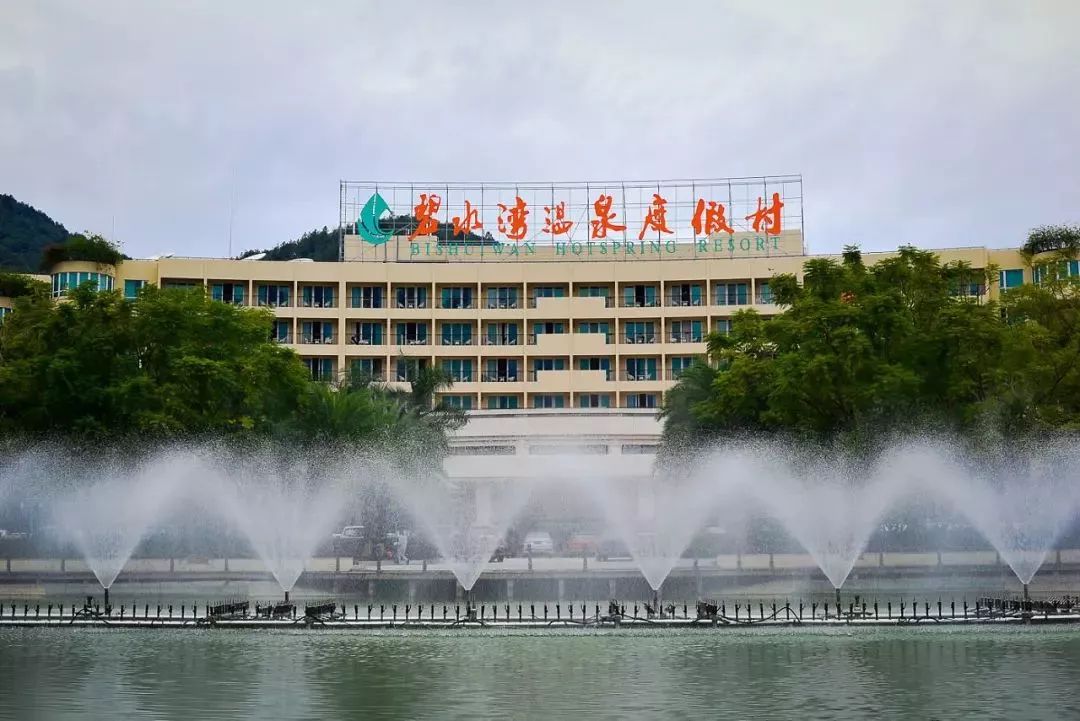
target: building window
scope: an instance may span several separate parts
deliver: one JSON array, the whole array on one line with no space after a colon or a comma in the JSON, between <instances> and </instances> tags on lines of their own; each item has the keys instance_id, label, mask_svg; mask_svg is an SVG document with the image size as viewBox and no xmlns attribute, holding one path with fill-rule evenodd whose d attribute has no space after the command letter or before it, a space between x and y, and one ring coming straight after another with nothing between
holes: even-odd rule
<instances>
[{"instance_id":1,"label":"building window","mask_svg":"<svg viewBox=\"0 0 1080 721\"><path fill-rule=\"evenodd\" d=\"M467 382L473 382L473 365L471 359L445 359L442 364L443 370L450 378L454 383Z\"/></svg>"},{"instance_id":2,"label":"building window","mask_svg":"<svg viewBox=\"0 0 1080 721\"><path fill-rule=\"evenodd\" d=\"M578 297L602 297L606 299L610 297L610 289L605 286L578 286Z\"/></svg>"},{"instance_id":3,"label":"building window","mask_svg":"<svg viewBox=\"0 0 1080 721\"><path fill-rule=\"evenodd\" d=\"M715 322L715 332L726 336L732 332L732 319L717 319Z\"/></svg>"},{"instance_id":4,"label":"building window","mask_svg":"<svg viewBox=\"0 0 1080 721\"><path fill-rule=\"evenodd\" d=\"M12 308L4 306L0 306L0 322L2 322L4 318L12 312Z\"/></svg>"},{"instance_id":5,"label":"building window","mask_svg":"<svg viewBox=\"0 0 1080 721\"><path fill-rule=\"evenodd\" d=\"M624 338L626 343L656 343L655 330L655 324L651 321L635 321L624 323L624 329L625 333Z\"/></svg>"},{"instance_id":6,"label":"building window","mask_svg":"<svg viewBox=\"0 0 1080 721\"><path fill-rule=\"evenodd\" d=\"M657 404L657 398L656 394L650 393L639 393L635 394L628 394L624 396L625 406L628 408L656 408Z\"/></svg>"},{"instance_id":7,"label":"building window","mask_svg":"<svg viewBox=\"0 0 1080 721\"><path fill-rule=\"evenodd\" d=\"M577 394L578 408L609 408L611 405L611 399L610 394Z\"/></svg>"},{"instance_id":8,"label":"building window","mask_svg":"<svg viewBox=\"0 0 1080 721\"><path fill-rule=\"evenodd\" d=\"M232 304L243 305L245 301L245 285L236 283L215 283L211 285L211 298L216 301Z\"/></svg>"},{"instance_id":9,"label":"building window","mask_svg":"<svg viewBox=\"0 0 1080 721\"><path fill-rule=\"evenodd\" d=\"M472 345L472 332L473 328L472 324L466 323L443 323L441 327L441 339L442 345Z\"/></svg>"},{"instance_id":10,"label":"building window","mask_svg":"<svg viewBox=\"0 0 1080 721\"><path fill-rule=\"evenodd\" d=\"M703 325L701 320L683 320L681 321L673 321L670 325L670 340L675 343L686 342L703 342Z\"/></svg>"},{"instance_id":11,"label":"building window","mask_svg":"<svg viewBox=\"0 0 1080 721\"><path fill-rule=\"evenodd\" d=\"M623 444L621 447L621 455L655 455L658 451L658 444Z\"/></svg>"},{"instance_id":12,"label":"building window","mask_svg":"<svg viewBox=\"0 0 1080 721\"><path fill-rule=\"evenodd\" d=\"M426 345L428 341L428 326L426 322L399 322L396 326L396 331L397 345Z\"/></svg>"},{"instance_id":13,"label":"building window","mask_svg":"<svg viewBox=\"0 0 1080 721\"><path fill-rule=\"evenodd\" d=\"M509 395L495 395L487 397L487 405L488 409L518 409L518 400L517 396Z\"/></svg>"},{"instance_id":14,"label":"building window","mask_svg":"<svg viewBox=\"0 0 1080 721\"><path fill-rule=\"evenodd\" d=\"M488 325L486 345L518 345L519 326L514 323L493 323Z\"/></svg>"},{"instance_id":15,"label":"building window","mask_svg":"<svg viewBox=\"0 0 1080 721\"><path fill-rule=\"evenodd\" d=\"M312 379L316 381L325 382L333 380L334 375L333 370L333 359L329 358L302 358L303 362L308 369Z\"/></svg>"},{"instance_id":16,"label":"building window","mask_svg":"<svg viewBox=\"0 0 1080 721\"><path fill-rule=\"evenodd\" d=\"M350 339L350 343L358 345L381 345L383 342L383 332L384 328L382 322L356 322L354 326L354 331Z\"/></svg>"},{"instance_id":17,"label":"building window","mask_svg":"<svg viewBox=\"0 0 1080 721\"><path fill-rule=\"evenodd\" d=\"M383 359L379 358L358 358L353 360L350 366L351 375L355 378L365 378L375 381L384 381L383 364Z\"/></svg>"},{"instance_id":18,"label":"building window","mask_svg":"<svg viewBox=\"0 0 1080 721\"><path fill-rule=\"evenodd\" d=\"M266 307L288 307L290 304L291 288L286 285L259 285L257 289L257 302L259 306Z\"/></svg>"},{"instance_id":19,"label":"building window","mask_svg":"<svg viewBox=\"0 0 1080 721\"><path fill-rule=\"evenodd\" d=\"M335 296L335 287L328 285L319 285L315 286L304 286L301 290L301 304L303 307L326 308L336 307Z\"/></svg>"},{"instance_id":20,"label":"building window","mask_svg":"<svg viewBox=\"0 0 1080 721\"><path fill-rule=\"evenodd\" d=\"M415 380L419 371L428 367L427 361L423 359L409 358L398 358L396 362L395 377L398 382L409 382Z\"/></svg>"},{"instance_id":21,"label":"building window","mask_svg":"<svg viewBox=\"0 0 1080 721\"><path fill-rule=\"evenodd\" d=\"M486 367L486 372L482 380L489 382L511 382L519 380L518 373L518 359L488 359Z\"/></svg>"},{"instance_id":22,"label":"building window","mask_svg":"<svg viewBox=\"0 0 1080 721\"><path fill-rule=\"evenodd\" d=\"M561 371L566 369L566 361L562 358L538 358L533 360L533 371L534 375L540 371Z\"/></svg>"},{"instance_id":23,"label":"building window","mask_svg":"<svg viewBox=\"0 0 1080 721\"><path fill-rule=\"evenodd\" d=\"M1023 285L1023 269L1007 269L999 272L999 284L1000 290L1006 290L1018 287Z\"/></svg>"},{"instance_id":24,"label":"building window","mask_svg":"<svg viewBox=\"0 0 1080 721\"><path fill-rule=\"evenodd\" d=\"M528 449L529 455L606 455L610 452L607 444L567 444L563 445L553 444L537 444L535 445L530 445Z\"/></svg>"},{"instance_id":25,"label":"building window","mask_svg":"<svg viewBox=\"0 0 1080 721\"><path fill-rule=\"evenodd\" d=\"M624 307L654 307L659 305L657 299L658 295L657 288L651 285L630 285L623 287L623 303Z\"/></svg>"},{"instance_id":26,"label":"building window","mask_svg":"<svg viewBox=\"0 0 1080 721\"><path fill-rule=\"evenodd\" d=\"M467 309L473 307L473 288L469 287L446 287L441 290L441 307L448 309Z\"/></svg>"},{"instance_id":27,"label":"building window","mask_svg":"<svg viewBox=\"0 0 1080 721\"><path fill-rule=\"evenodd\" d=\"M128 300L133 300L137 298L139 293L146 283L146 280L128 279L124 281L124 297Z\"/></svg>"},{"instance_id":28,"label":"building window","mask_svg":"<svg viewBox=\"0 0 1080 721\"><path fill-rule=\"evenodd\" d=\"M167 280L162 282L162 288L166 290L182 290L186 291L204 287L201 282L193 280Z\"/></svg>"},{"instance_id":29,"label":"building window","mask_svg":"<svg viewBox=\"0 0 1080 721\"><path fill-rule=\"evenodd\" d=\"M291 322L284 320L274 320L271 332L271 340L280 343L291 343Z\"/></svg>"},{"instance_id":30,"label":"building window","mask_svg":"<svg viewBox=\"0 0 1080 721\"><path fill-rule=\"evenodd\" d=\"M519 290L514 287L494 287L487 289L487 307L490 309L514 309L518 308Z\"/></svg>"},{"instance_id":31,"label":"building window","mask_svg":"<svg viewBox=\"0 0 1080 721\"><path fill-rule=\"evenodd\" d=\"M690 356L684 357L673 357L671 360L670 377L676 379L680 377L682 373L692 365L694 361L694 358Z\"/></svg>"},{"instance_id":32,"label":"building window","mask_svg":"<svg viewBox=\"0 0 1080 721\"><path fill-rule=\"evenodd\" d=\"M427 288L422 286L411 286L409 287L400 287L396 289L396 307L401 308L427 308Z\"/></svg>"},{"instance_id":33,"label":"building window","mask_svg":"<svg viewBox=\"0 0 1080 721\"><path fill-rule=\"evenodd\" d=\"M545 334L561 334L565 333L565 324L562 322L547 321L545 322L535 322L533 326L533 332L534 336Z\"/></svg>"},{"instance_id":34,"label":"building window","mask_svg":"<svg viewBox=\"0 0 1080 721\"><path fill-rule=\"evenodd\" d=\"M384 288L380 286L351 287L351 291L350 306L356 308L380 308L384 307L383 293Z\"/></svg>"},{"instance_id":35,"label":"building window","mask_svg":"<svg viewBox=\"0 0 1080 721\"><path fill-rule=\"evenodd\" d=\"M770 304L774 303L774 299L771 288L768 282L762 282L757 284L757 298L756 302L759 304Z\"/></svg>"},{"instance_id":36,"label":"building window","mask_svg":"<svg viewBox=\"0 0 1080 721\"><path fill-rule=\"evenodd\" d=\"M657 362L655 358L628 358L626 361L626 380L633 381L638 381L657 380Z\"/></svg>"},{"instance_id":37,"label":"building window","mask_svg":"<svg viewBox=\"0 0 1080 721\"><path fill-rule=\"evenodd\" d=\"M607 380L611 380L610 366L611 360L606 357L580 357L578 360L578 370L587 371L602 371L605 373Z\"/></svg>"},{"instance_id":38,"label":"building window","mask_svg":"<svg viewBox=\"0 0 1080 721\"><path fill-rule=\"evenodd\" d=\"M90 283L98 290L109 291L113 289L114 278L108 274L93 272L64 272L51 275L53 296L58 297L66 295L67 291L78 287L86 283Z\"/></svg>"},{"instance_id":39,"label":"building window","mask_svg":"<svg viewBox=\"0 0 1080 721\"><path fill-rule=\"evenodd\" d=\"M334 343L334 325L332 322L314 321L304 321L301 325L301 343L330 344Z\"/></svg>"},{"instance_id":40,"label":"building window","mask_svg":"<svg viewBox=\"0 0 1080 721\"><path fill-rule=\"evenodd\" d=\"M533 299L535 300L541 298L561 298L566 296L566 288L562 286L537 286L533 288Z\"/></svg>"},{"instance_id":41,"label":"building window","mask_svg":"<svg viewBox=\"0 0 1080 721\"><path fill-rule=\"evenodd\" d=\"M564 396L555 394L534 394L531 398L533 408L564 408Z\"/></svg>"},{"instance_id":42,"label":"building window","mask_svg":"<svg viewBox=\"0 0 1080 721\"><path fill-rule=\"evenodd\" d=\"M703 301L702 285L698 284L677 284L669 287L669 305L674 306L701 306Z\"/></svg>"},{"instance_id":43,"label":"building window","mask_svg":"<svg viewBox=\"0 0 1080 721\"><path fill-rule=\"evenodd\" d=\"M610 343L610 327L608 322L588 321L584 321L577 324L577 332L585 334L595 333L603 334Z\"/></svg>"},{"instance_id":44,"label":"building window","mask_svg":"<svg viewBox=\"0 0 1080 721\"><path fill-rule=\"evenodd\" d=\"M446 395L441 398L443 404L447 407L459 410L473 410L473 396L469 395ZM497 455L495 454L483 454L453 453L452 449L450 455Z\"/></svg>"},{"instance_id":45,"label":"building window","mask_svg":"<svg viewBox=\"0 0 1080 721\"><path fill-rule=\"evenodd\" d=\"M715 285L716 301L717 305L748 305L748 283L726 283Z\"/></svg>"}]
</instances>

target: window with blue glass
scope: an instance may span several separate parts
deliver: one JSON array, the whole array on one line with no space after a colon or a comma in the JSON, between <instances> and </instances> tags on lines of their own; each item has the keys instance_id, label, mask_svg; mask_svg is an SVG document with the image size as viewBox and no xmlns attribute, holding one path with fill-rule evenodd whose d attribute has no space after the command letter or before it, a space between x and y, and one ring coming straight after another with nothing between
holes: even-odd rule
<instances>
[{"instance_id":1,"label":"window with blue glass","mask_svg":"<svg viewBox=\"0 0 1080 721\"><path fill-rule=\"evenodd\" d=\"M472 345L472 333L473 327L471 323L443 323L441 326L441 339L442 345Z\"/></svg>"},{"instance_id":2,"label":"window with blue glass","mask_svg":"<svg viewBox=\"0 0 1080 721\"><path fill-rule=\"evenodd\" d=\"M532 408L564 408L565 402L564 396L556 394L535 394L531 396Z\"/></svg>"},{"instance_id":3,"label":"window with blue glass","mask_svg":"<svg viewBox=\"0 0 1080 721\"><path fill-rule=\"evenodd\" d=\"M301 343L325 343L329 344L334 342L334 324L331 322L319 321L304 321L301 325Z\"/></svg>"},{"instance_id":4,"label":"window with blue glass","mask_svg":"<svg viewBox=\"0 0 1080 721\"><path fill-rule=\"evenodd\" d=\"M656 343L655 330L655 324L651 321L634 321L624 323L624 328L625 332L624 339L626 343Z\"/></svg>"},{"instance_id":5,"label":"window with blue glass","mask_svg":"<svg viewBox=\"0 0 1080 721\"><path fill-rule=\"evenodd\" d=\"M694 358L690 356L684 357L673 357L671 360L671 378L679 378L683 372L693 364Z\"/></svg>"},{"instance_id":6,"label":"window with blue glass","mask_svg":"<svg viewBox=\"0 0 1080 721\"><path fill-rule=\"evenodd\" d=\"M441 289L441 307L447 309L465 309L473 307L473 288L469 287L446 287Z\"/></svg>"},{"instance_id":7,"label":"window with blue glass","mask_svg":"<svg viewBox=\"0 0 1080 721\"><path fill-rule=\"evenodd\" d=\"M427 287L421 286L408 286L396 288L395 296L396 298L396 307L401 308L426 308L428 291Z\"/></svg>"},{"instance_id":8,"label":"window with blue glass","mask_svg":"<svg viewBox=\"0 0 1080 721\"><path fill-rule=\"evenodd\" d=\"M607 408L611 407L611 398L610 394L586 394L577 394L577 403L579 408Z\"/></svg>"},{"instance_id":9,"label":"window with blue glass","mask_svg":"<svg viewBox=\"0 0 1080 721\"><path fill-rule=\"evenodd\" d=\"M999 286L1000 290L1006 290L1019 287L1023 284L1023 269L1007 269L999 271Z\"/></svg>"},{"instance_id":10,"label":"window with blue glass","mask_svg":"<svg viewBox=\"0 0 1080 721\"><path fill-rule=\"evenodd\" d=\"M748 283L726 283L715 285L716 305L748 305Z\"/></svg>"},{"instance_id":11,"label":"window with blue glass","mask_svg":"<svg viewBox=\"0 0 1080 721\"><path fill-rule=\"evenodd\" d=\"M490 409L517 409L519 401L517 396L509 395L495 395L486 397L488 402L487 407Z\"/></svg>"},{"instance_id":12,"label":"window with blue glass","mask_svg":"<svg viewBox=\"0 0 1080 721\"><path fill-rule=\"evenodd\" d=\"M654 358L628 358L626 361L626 372L627 380L657 380L657 360Z\"/></svg>"},{"instance_id":13,"label":"window with blue glass","mask_svg":"<svg viewBox=\"0 0 1080 721\"><path fill-rule=\"evenodd\" d=\"M542 321L540 322L535 322L533 326L533 333L537 335L544 334L560 334L565 333L565 325L563 322L553 321Z\"/></svg>"},{"instance_id":14,"label":"window with blue glass","mask_svg":"<svg viewBox=\"0 0 1080 721\"><path fill-rule=\"evenodd\" d=\"M384 327L382 322L356 322L353 329L353 333L350 338L350 343L358 345L381 345L383 342L383 333Z\"/></svg>"},{"instance_id":15,"label":"window with blue glass","mask_svg":"<svg viewBox=\"0 0 1080 721\"><path fill-rule=\"evenodd\" d=\"M469 395L444 395L441 400L446 407L462 410L473 410L473 396Z\"/></svg>"},{"instance_id":16,"label":"window with blue glass","mask_svg":"<svg viewBox=\"0 0 1080 721\"><path fill-rule=\"evenodd\" d=\"M421 359L402 357L396 358L396 380L402 382L408 382L416 379L418 371L428 367L428 363L425 359Z\"/></svg>"},{"instance_id":17,"label":"window with blue glass","mask_svg":"<svg viewBox=\"0 0 1080 721\"><path fill-rule=\"evenodd\" d=\"M473 363L471 359L447 359L443 361L443 371L455 382L471 382L474 380L473 375Z\"/></svg>"},{"instance_id":18,"label":"window with blue glass","mask_svg":"<svg viewBox=\"0 0 1080 721\"><path fill-rule=\"evenodd\" d=\"M598 333L603 334L606 336L610 334L610 326L608 322L604 321L582 321L577 323L577 332L586 334L591 333Z\"/></svg>"},{"instance_id":19,"label":"window with blue glass","mask_svg":"<svg viewBox=\"0 0 1080 721\"><path fill-rule=\"evenodd\" d=\"M335 297L336 293L336 287L331 285L316 285L314 286L305 286L301 288L301 304L303 307L326 308L336 307Z\"/></svg>"},{"instance_id":20,"label":"window with blue glass","mask_svg":"<svg viewBox=\"0 0 1080 721\"><path fill-rule=\"evenodd\" d=\"M669 304L673 306L698 306L702 305L703 298L702 287L700 284L677 284L668 286Z\"/></svg>"},{"instance_id":21,"label":"window with blue glass","mask_svg":"<svg viewBox=\"0 0 1080 721\"><path fill-rule=\"evenodd\" d=\"M487 345L517 345L519 341L519 326L515 323L490 323L487 328Z\"/></svg>"},{"instance_id":22,"label":"window with blue glass","mask_svg":"<svg viewBox=\"0 0 1080 721\"><path fill-rule=\"evenodd\" d=\"M313 380L318 381L328 381L333 380L334 375L333 368L334 361L330 358L304 358L303 361L310 373Z\"/></svg>"},{"instance_id":23,"label":"window with blue glass","mask_svg":"<svg viewBox=\"0 0 1080 721\"><path fill-rule=\"evenodd\" d=\"M519 298L519 290L515 287L492 287L487 289L487 307L491 309L513 309L518 308Z\"/></svg>"},{"instance_id":24,"label":"window with blue glass","mask_svg":"<svg viewBox=\"0 0 1080 721\"><path fill-rule=\"evenodd\" d=\"M562 358L537 358L533 360L533 370L534 374L540 371L561 371L566 369L566 361Z\"/></svg>"},{"instance_id":25,"label":"window with blue glass","mask_svg":"<svg viewBox=\"0 0 1080 721\"><path fill-rule=\"evenodd\" d=\"M720 334L725 335L730 334L732 330L732 319L719 319L715 321L715 331Z\"/></svg>"},{"instance_id":26,"label":"window with blue glass","mask_svg":"<svg viewBox=\"0 0 1080 721\"><path fill-rule=\"evenodd\" d=\"M99 290L108 291L113 289L114 278L110 275L94 272L64 272L51 275L53 297L58 297L66 294L68 290L76 288L87 283Z\"/></svg>"},{"instance_id":27,"label":"window with blue glass","mask_svg":"<svg viewBox=\"0 0 1080 721\"><path fill-rule=\"evenodd\" d=\"M383 359L379 358L357 358L352 361L350 367L351 374L355 377L359 377L368 378L372 380L383 380Z\"/></svg>"},{"instance_id":28,"label":"window with blue glass","mask_svg":"<svg viewBox=\"0 0 1080 721\"><path fill-rule=\"evenodd\" d=\"M284 320L275 320L272 325L271 338L273 341L285 343L291 342L291 322Z\"/></svg>"},{"instance_id":29,"label":"window with blue glass","mask_svg":"<svg viewBox=\"0 0 1080 721\"><path fill-rule=\"evenodd\" d=\"M397 345L425 345L428 341L428 324L425 322L398 322L396 326L396 337Z\"/></svg>"},{"instance_id":30,"label":"window with blue glass","mask_svg":"<svg viewBox=\"0 0 1080 721\"><path fill-rule=\"evenodd\" d=\"M635 394L628 394L624 396L624 400L626 408L656 408L657 404L657 398L656 394L648 393L639 393Z\"/></svg>"},{"instance_id":31,"label":"window with blue glass","mask_svg":"<svg viewBox=\"0 0 1080 721\"><path fill-rule=\"evenodd\" d=\"M234 283L213 283L211 286L211 298L216 301L240 305L244 303L246 289L244 284Z\"/></svg>"},{"instance_id":32,"label":"window with blue glass","mask_svg":"<svg viewBox=\"0 0 1080 721\"><path fill-rule=\"evenodd\" d=\"M657 301L658 293L658 287L651 285L629 285L623 287L623 305L627 307L653 307L659 305Z\"/></svg>"},{"instance_id":33,"label":"window with blue glass","mask_svg":"<svg viewBox=\"0 0 1080 721\"><path fill-rule=\"evenodd\" d=\"M290 304L291 292L291 287L287 285L259 285L257 288L257 302L259 306L268 307L288 307Z\"/></svg>"},{"instance_id":34,"label":"window with blue glass","mask_svg":"<svg viewBox=\"0 0 1080 721\"><path fill-rule=\"evenodd\" d=\"M518 373L518 359L488 359L485 368L485 376L483 380L491 382L507 382L520 380Z\"/></svg>"},{"instance_id":35,"label":"window with blue glass","mask_svg":"<svg viewBox=\"0 0 1080 721\"><path fill-rule=\"evenodd\" d=\"M771 287L768 282L761 282L757 284L757 290L758 296L756 301L760 304L770 304L774 303L774 299Z\"/></svg>"},{"instance_id":36,"label":"window with blue glass","mask_svg":"<svg viewBox=\"0 0 1080 721\"><path fill-rule=\"evenodd\" d=\"M677 343L682 342L699 342L703 341L703 324L701 320L682 320L670 322L670 340Z\"/></svg>"},{"instance_id":37,"label":"window with blue glass","mask_svg":"<svg viewBox=\"0 0 1080 721\"><path fill-rule=\"evenodd\" d=\"M610 374L611 362L610 358L604 357L582 357L578 359L578 369L584 371L604 371L610 381Z\"/></svg>"},{"instance_id":38,"label":"window with blue glass","mask_svg":"<svg viewBox=\"0 0 1080 721\"><path fill-rule=\"evenodd\" d=\"M380 308L384 307L384 288L380 286L360 286L350 288L350 306L356 308Z\"/></svg>"},{"instance_id":39,"label":"window with blue glass","mask_svg":"<svg viewBox=\"0 0 1080 721\"><path fill-rule=\"evenodd\" d=\"M124 295L125 299L130 300L136 299L140 290L145 286L146 282L145 280L132 279L126 279L124 282Z\"/></svg>"},{"instance_id":40,"label":"window with blue glass","mask_svg":"<svg viewBox=\"0 0 1080 721\"><path fill-rule=\"evenodd\" d=\"M578 297L599 297L608 298L610 295L610 289L606 286L578 286Z\"/></svg>"}]
</instances>

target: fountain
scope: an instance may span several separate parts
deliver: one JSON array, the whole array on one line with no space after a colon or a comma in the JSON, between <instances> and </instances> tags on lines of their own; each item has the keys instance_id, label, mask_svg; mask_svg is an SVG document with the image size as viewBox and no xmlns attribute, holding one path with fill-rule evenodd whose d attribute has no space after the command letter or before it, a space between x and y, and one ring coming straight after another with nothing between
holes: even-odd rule
<instances>
[{"instance_id":1,"label":"fountain","mask_svg":"<svg viewBox=\"0 0 1080 721\"><path fill-rule=\"evenodd\" d=\"M277 459L270 455L231 458L221 476L231 475L231 483L225 482L224 493L215 498L226 517L235 522L285 594L286 601L317 546L329 536L345 502L345 496L339 480L344 476L342 464L321 458ZM225 481L223 476L215 481Z\"/></svg>"},{"instance_id":2,"label":"fountain","mask_svg":"<svg viewBox=\"0 0 1080 721\"><path fill-rule=\"evenodd\" d=\"M53 504L53 523L64 539L72 541L106 593L122 570L149 527L159 516L189 474L194 475L194 469L185 453L163 453L133 470L126 470L114 465L109 470L78 473L69 477L72 487L60 490Z\"/></svg>"}]
</instances>

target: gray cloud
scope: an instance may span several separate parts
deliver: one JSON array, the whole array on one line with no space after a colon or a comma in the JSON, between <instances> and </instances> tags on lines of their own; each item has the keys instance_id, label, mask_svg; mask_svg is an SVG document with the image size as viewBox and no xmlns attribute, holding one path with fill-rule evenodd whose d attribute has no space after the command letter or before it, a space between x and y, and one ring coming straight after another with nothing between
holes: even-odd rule
<instances>
[{"instance_id":1,"label":"gray cloud","mask_svg":"<svg viewBox=\"0 0 1080 721\"><path fill-rule=\"evenodd\" d=\"M337 179L464 180L710 177L800 172L804 175L807 242L814 251L835 251L850 241L881 250L909 241L928 246L1016 245L1033 224L1080 221L1079 69L1072 31L1080 22L1080 3L1062 2L505 3L331 2L285 4L246 2L11 2L0 9L0 189L44 209L70 227L116 234L129 253L225 254L233 205L233 251L276 244L315 226L337 223Z\"/></svg>"}]
</instances>

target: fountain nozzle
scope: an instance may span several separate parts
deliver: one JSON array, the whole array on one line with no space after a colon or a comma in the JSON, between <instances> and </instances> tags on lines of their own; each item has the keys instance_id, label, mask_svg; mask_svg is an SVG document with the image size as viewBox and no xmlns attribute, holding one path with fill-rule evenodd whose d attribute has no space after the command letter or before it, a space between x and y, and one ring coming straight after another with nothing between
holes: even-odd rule
<instances>
[{"instance_id":1,"label":"fountain nozzle","mask_svg":"<svg viewBox=\"0 0 1080 721\"><path fill-rule=\"evenodd\" d=\"M839 587L835 587L835 598L838 612L841 606L841 592Z\"/></svg>"}]
</instances>

